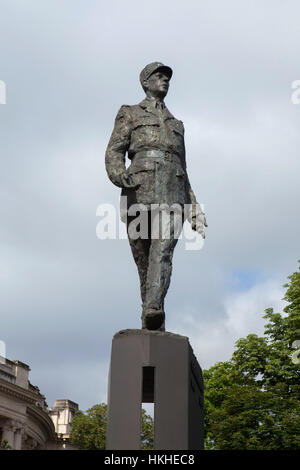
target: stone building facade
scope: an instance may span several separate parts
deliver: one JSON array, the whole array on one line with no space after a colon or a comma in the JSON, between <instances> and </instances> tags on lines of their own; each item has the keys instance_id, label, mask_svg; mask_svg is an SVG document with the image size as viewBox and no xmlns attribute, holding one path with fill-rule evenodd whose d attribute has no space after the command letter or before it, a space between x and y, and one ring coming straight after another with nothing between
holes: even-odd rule
<instances>
[{"instance_id":1,"label":"stone building facade","mask_svg":"<svg viewBox=\"0 0 300 470\"><path fill-rule=\"evenodd\" d=\"M56 400L54 406L49 410L49 414L54 424L55 430L60 443L61 447L66 450L72 450L76 448L70 443L71 424L75 414L79 409L78 404L70 400L64 399L59 399L61 400Z\"/></svg>"},{"instance_id":2,"label":"stone building facade","mask_svg":"<svg viewBox=\"0 0 300 470\"><path fill-rule=\"evenodd\" d=\"M68 420L72 419L74 412L78 409L78 405L68 400L59 400L54 403L68 402L67 410L62 413L61 417L54 412L61 412L62 405L59 410L55 408L49 411L44 395L41 394L38 387L32 385L29 380L29 366L19 361L11 361L0 356L0 443L6 442L12 450L53 450L76 449L68 443L70 434L70 423ZM58 418L59 424L60 425L56 426L54 417ZM58 435L56 431L60 431Z\"/></svg>"}]
</instances>

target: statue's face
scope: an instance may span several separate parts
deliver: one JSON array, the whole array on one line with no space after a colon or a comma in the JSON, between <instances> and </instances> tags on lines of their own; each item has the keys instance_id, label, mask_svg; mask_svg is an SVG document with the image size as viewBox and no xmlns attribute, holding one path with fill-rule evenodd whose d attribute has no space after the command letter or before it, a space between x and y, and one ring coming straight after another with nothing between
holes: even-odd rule
<instances>
[{"instance_id":1,"label":"statue's face","mask_svg":"<svg viewBox=\"0 0 300 470\"><path fill-rule=\"evenodd\" d=\"M156 97L163 98L167 95L169 87L169 82L170 80L167 74L162 71L157 71L150 76L147 81L147 92L153 96Z\"/></svg>"}]
</instances>

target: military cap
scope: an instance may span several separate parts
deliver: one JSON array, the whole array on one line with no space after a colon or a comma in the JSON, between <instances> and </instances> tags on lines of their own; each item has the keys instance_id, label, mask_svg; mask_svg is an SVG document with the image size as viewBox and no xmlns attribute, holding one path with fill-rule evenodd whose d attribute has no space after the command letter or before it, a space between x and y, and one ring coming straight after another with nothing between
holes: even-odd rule
<instances>
[{"instance_id":1,"label":"military cap","mask_svg":"<svg viewBox=\"0 0 300 470\"><path fill-rule=\"evenodd\" d=\"M173 73L172 69L168 66L167 66L162 63L158 62L154 62L145 66L143 70L142 70L140 74L140 80L143 85L143 81L148 79L155 71L160 70L166 72L166 73L171 79Z\"/></svg>"}]
</instances>

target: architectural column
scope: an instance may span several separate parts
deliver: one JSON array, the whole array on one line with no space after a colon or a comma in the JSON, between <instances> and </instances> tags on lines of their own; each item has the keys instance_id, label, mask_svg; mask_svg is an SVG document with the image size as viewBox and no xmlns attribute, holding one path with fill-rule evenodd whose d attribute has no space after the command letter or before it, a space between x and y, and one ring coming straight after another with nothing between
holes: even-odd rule
<instances>
[{"instance_id":1,"label":"architectural column","mask_svg":"<svg viewBox=\"0 0 300 470\"><path fill-rule=\"evenodd\" d=\"M6 441L11 448L14 449L14 437L15 427L13 421L14 420L8 419L7 420L3 420L0 424L2 429L2 441Z\"/></svg>"},{"instance_id":2,"label":"architectural column","mask_svg":"<svg viewBox=\"0 0 300 470\"><path fill-rule=\"evenodd\" d=\"M14 449L17 450L22 450L22 440L24 432L25 432L25 428L23 423L17 423L14 437Z\"/></svg>"}]
</instances>

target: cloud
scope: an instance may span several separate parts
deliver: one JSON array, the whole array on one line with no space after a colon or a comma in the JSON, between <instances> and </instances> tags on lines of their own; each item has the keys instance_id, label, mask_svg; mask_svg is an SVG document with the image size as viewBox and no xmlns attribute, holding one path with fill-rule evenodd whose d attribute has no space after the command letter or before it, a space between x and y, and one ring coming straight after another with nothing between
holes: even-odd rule
<instances>
[{"instance_id":1,"label":"cloud","mask_svg":"<svg viewBox=\"0 0 300 470\"><path fill-rule=\"evenodd\" d=\"M210 321L202 321L201 316L201 312L189 311L185 311L181 314L177 313L172 323L181 334L189 337L189 341L202 368L208 368L216 362L229 360L234 350L235 343L240 337L245 337L249 334L256 334L262 337L264 330L264 326L266 321L263 317L265 308L273 307L275 312L281 312L285 304L282 300L283 294L283 290L277 280L269 280L258 284L247 290L237 293L232 293L224 298L223 310L221 316L218 318L211 317Z\"/></svg>"}]
</instances>

